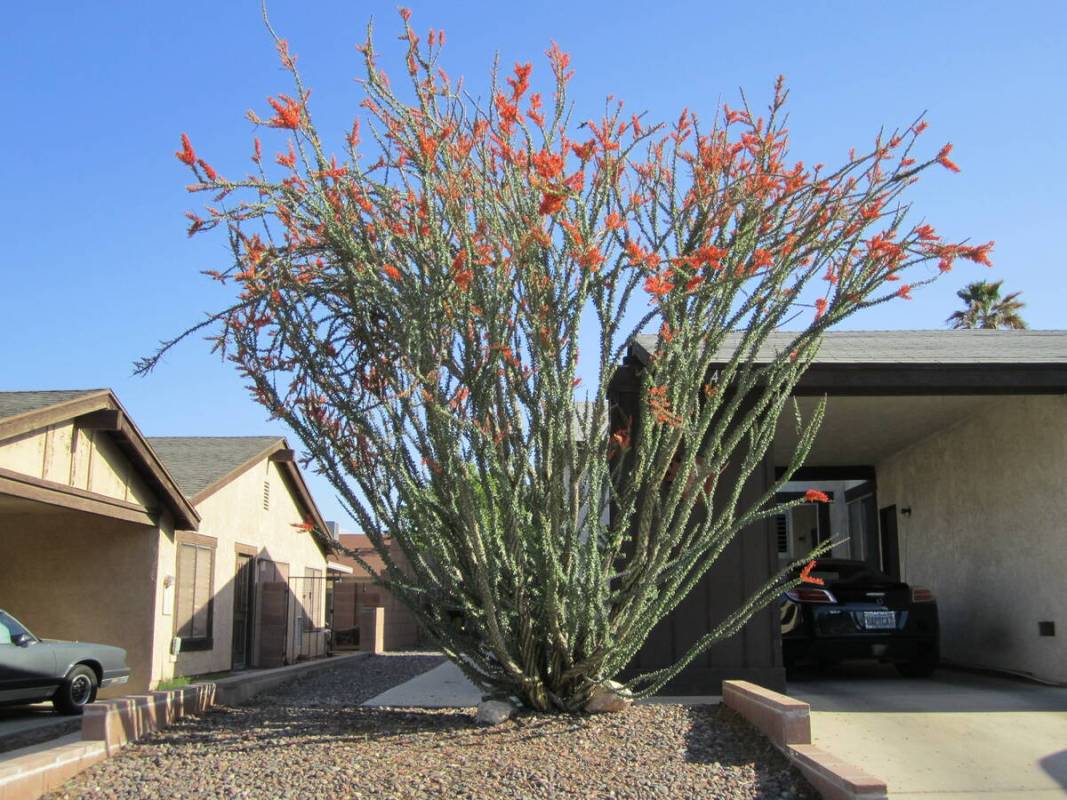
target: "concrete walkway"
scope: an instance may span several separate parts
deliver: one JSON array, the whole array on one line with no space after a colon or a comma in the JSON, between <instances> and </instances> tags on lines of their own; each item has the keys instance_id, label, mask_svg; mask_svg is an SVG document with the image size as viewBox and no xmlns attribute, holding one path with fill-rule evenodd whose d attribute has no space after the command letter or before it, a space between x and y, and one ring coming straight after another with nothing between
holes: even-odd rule
<instances>
[{"instance_id":1,"label":"concrete walkway","mask_svg":"<svg viewBox=\"0 0 1067 800\"><path fill-rule=\"evenodd\" d=\"M388 707L457 708L475 707L481 702L482 691L471 683L452 662L447 662L435 668L389 690L365 702L363 706ZM717 696L660 696L637 701L652 704L684 704L689 705L718 704L722 697Z\"/></svg>"},{"instance_id":2,"label":"concrete walkway","mask_svg":"<svg viewBox=\"0 0 1067 800\"><path fill-rule=\"evenodd\" d=\"M805 675L789 682L788 694L811 704L814 744L886 781L892 800L961 800L968 797L989 800L1067 797L1067 690L1016 680L943 670L926 680L901 679L891 668L860 666L841 668L825 675Z\"/></svg>"},{"instance_id":3,"label":"concrete walkway","mask_svg":"<svg viewBox=\"0 0 1067 800\"><path fill-rule=\"evenodd\" d=\"M448 661L414 678L396 686L364 702L363 706L382 707L463 708L476 706L481 702L482 691L470 682L452 662Z\"/></svg>"}]
</instances>

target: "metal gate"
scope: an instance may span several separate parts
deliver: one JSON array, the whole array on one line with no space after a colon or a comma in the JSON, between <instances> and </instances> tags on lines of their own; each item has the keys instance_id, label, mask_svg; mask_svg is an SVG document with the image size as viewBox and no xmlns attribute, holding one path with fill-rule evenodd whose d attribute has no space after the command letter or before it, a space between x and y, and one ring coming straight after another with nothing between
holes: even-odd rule
<instances>
[{"instance_id":1,"label":"metal gate","mask_svg":"<svg viewBox=\"0 0 1067 800\"><path fill-rule=\"evenodd\" d=\"M332 616L332 610L325 601L332 598L332 593L326 591L328 583L331 579L319 570L308 568L308 574L301 576L291 576L288 581L289 608L288 613L289 627L292 632L292 638L287 654L290 663L299 660L320 657L328 654L330 645L330 630L329 623Z\"/></svg>"}]
</instances>

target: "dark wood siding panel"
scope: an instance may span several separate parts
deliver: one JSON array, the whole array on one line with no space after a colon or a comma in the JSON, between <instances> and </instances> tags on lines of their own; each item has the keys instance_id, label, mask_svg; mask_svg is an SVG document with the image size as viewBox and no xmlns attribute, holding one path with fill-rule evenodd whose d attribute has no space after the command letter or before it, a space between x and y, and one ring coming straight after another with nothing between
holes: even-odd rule
<instances>
[{"instance_id":1,"label":"dark wood siding panel","mask_svg":"<svg viewBox=\"0 0 1067 800\"><path fill-rule=\"evenodd\" d=\"M752 526L743 533L743 560L746 566L744 573L743 601L755 594L778 569L777 535L773 519L768 518ZM744 637L745 666L781 666L779 639L779 613L775 605L756 614L740 634ZM773 466L769 458L764 458L761 473L747 487L744 501L746 505L755 503L766 486L773 484Z\"/></svg>"}]
</instances>

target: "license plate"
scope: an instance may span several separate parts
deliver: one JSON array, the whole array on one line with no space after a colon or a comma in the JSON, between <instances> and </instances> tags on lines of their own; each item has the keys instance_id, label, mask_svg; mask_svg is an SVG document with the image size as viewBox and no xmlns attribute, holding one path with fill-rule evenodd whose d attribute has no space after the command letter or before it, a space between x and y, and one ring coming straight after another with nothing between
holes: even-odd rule
<instances>
[{"instance_id":1,"label":"license plate","mask_svg":"<svg viewBox=\"0 0 1067 800\"><path fill-rule=\"evenodd\" d=\"M891 611L864 611L864 627L867 629L895 629L896 625L896 619L895 612Z\"/></svg>"}]
</instances>

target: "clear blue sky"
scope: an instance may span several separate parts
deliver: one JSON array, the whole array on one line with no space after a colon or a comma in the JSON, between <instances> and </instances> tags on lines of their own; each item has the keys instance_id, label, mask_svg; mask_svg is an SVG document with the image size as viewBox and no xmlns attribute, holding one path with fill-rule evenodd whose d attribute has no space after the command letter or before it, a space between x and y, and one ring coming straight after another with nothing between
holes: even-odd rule
<instances>
[{"instance_id":1,"label":"clear blue sky","mask_svg":"<svg viewBox=\"0 0 1067 800\"><path fill-rule=\"evenodd\" d=\"M252 0L170 3L64 1L9 6L0 35L3 123L0 127L0 224L4 235L0 259L0 390L111 386L147 435L286 433L249 399L235 374L196 339L177 349L150 378L131 378L132 361L225 300L219 289L197 272L226 263L223 237L185 238L183 212L199 205L182 190L189 176L173 155L185 130L200 153L227 175L246 169L252 131L245 110L265 110L266 96L290 90ZM1058 2L734 3L716 2L500 3L410 3L416 29L445 28L449 39L442 66L480 91L496 50L505 66L531 59L544 72L543 51L553 38L572 54L577 73L572 88L580 119L596 114L609 93L655 118L674 118L683 106L710 114L718 102L736 100L738 86L764 105L775 77L784 72L791 90L792 155L808 162L842 160L852 145L867 146L880 126L905 124L926 108L930 148L951 140L962 174L934 171L913 196L919 210L950 238L996 239L995 270L964 264L909 303L898 302L851 320L855 328L937 328L955 307L955 291L972 278L1004 278L1006 289L1023 291L1032 328L1061 328L1067 276L1062 236L1067 227L1067 82L1067 4ZM386 68L399 75L398 19L389 3L273 0L272 20L300 58L321 129L346 130L359 102L356 44L373 14ZM326 517L344 518L328 484L312 477L312 486Z\"/></svg>"}]
</instances>

